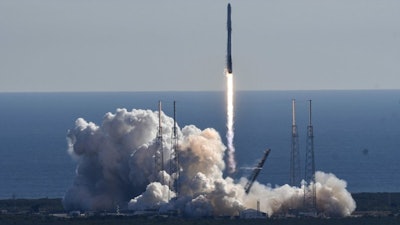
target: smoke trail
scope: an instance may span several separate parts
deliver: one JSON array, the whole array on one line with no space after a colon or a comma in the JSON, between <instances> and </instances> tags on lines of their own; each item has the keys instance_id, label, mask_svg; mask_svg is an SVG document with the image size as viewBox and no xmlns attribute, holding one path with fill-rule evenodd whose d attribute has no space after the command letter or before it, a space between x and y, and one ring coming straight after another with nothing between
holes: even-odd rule
<instances>
[{"instance_id":1,"label":"smoke trail","mask_svg":"<svg viewBox=\"0 0 400 225\"><path fill-rule=\"evenodd\" d=\"M217 131L211 128L201 130L192 125L186 126L181 129L177 126L177 133L180 138L178 150L180 158L180 169L179 178L176 171L156 171L154 157L158 149L157 137L158 127L158 112L147 110L134 110L130 112L125 109L117 109L115 114L107 113L100 126L80 118L76 120L75 127L68 132L69 153L77 162L76 175L72 185L68 189L63 199L63 204L66 210L108 210L115 211L117 207L121 209L142 210L150 209L165 212L169 210L177 210L188 216L237 216L245 209L255 209L259 199L261 211L267 212L269 216L279 213L284 213L290 209L302 208L304 189L287 185L273 188L269 185L265 185L255 182L249 194L245 193L244 187L247 181L244 177L238 183L229 177L223 178L223 172L225 168L224 157L226 149ZM355 210L355 203L350 194L346 189L346 182L331 174L316 172L317 208L327 216L348 216ZM165 165L169 165L169 157L174 148L170 145L173 129L173 119L163 113L162 118ZM173 183L179 179L179 196L168 184ZM162 175L164 183L157 182Z\"/></svg>"},{"instance_id":2,"label":"smoke trail","mask_svg":"<svg viewBox=\"0 0 400 225\"><path fill-rule=\"evenodd\" d=\"M227 151L228 157L228 167L227 169L229 174L235 173L236 169L236 163L234 154L235 152L235 148L233 143L234 135L234 102L233 81L233 74L228 72L226 72L227 82L227 93L226 91L227 99L227 133L226 133L228 152Z\"/></svg>"}]
</instances>

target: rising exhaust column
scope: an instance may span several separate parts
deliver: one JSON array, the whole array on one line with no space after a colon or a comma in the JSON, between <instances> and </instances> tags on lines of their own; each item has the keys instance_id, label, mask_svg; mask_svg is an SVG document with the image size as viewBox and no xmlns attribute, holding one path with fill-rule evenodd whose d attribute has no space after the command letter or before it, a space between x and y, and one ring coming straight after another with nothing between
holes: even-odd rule
<instances>
[{"instance_id":1,"label":"rising exhaust column","mask_svg":"<svg viewBox=\"0 0 400 225\"><path fill-rule=\"evenodd\" d=\"M231 30L232 32L231 25L231 6L232 5L228 4L227 9L227 36L227 51L226 66L227 72L231 74L232 72L232 65L231 48Z\"/></svg>"}]
</instances>

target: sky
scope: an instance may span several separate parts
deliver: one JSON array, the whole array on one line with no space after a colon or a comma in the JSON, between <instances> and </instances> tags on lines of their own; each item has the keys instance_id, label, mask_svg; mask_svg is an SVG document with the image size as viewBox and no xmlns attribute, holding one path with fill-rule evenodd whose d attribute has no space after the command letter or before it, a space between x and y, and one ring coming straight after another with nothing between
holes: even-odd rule
<instances>
[{"instance_id":1,"label":"sky","mask_svg":"<svg viewBox=\"0 0 400 225\"><path fill-rule=\"evenodd\" d=\"M400 89L400 0L257 0L250 1L180 0L163 1L99 0L1 0L0 5L0 92L151 91L224 91L226 80L224 74L226 51L226 8L229 1L232 6L232 47L233 71L236 90L304 90L359 89Z\"/></svg>"}]
</instances>

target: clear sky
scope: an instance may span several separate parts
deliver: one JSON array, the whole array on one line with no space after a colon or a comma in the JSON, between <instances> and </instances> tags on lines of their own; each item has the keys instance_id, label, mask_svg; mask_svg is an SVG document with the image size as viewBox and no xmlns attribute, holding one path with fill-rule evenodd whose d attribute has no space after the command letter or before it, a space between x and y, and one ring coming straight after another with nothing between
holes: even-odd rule
<instances>
[{"instance_id":1,"label":"clear sky","mask_svg":"<svg viewBox=\"0 0 400 225\"><path fill-rule=\"evenodd\" d=\"M189 91L225 90L224 72L226 48L226 8L228 1L204 0L200 1L188 0L154 1L110 0L1 0L0 5L0 92L21 91ZM232 0L232 42L233 68L237 90L379 89L400 89L400 0L256 0L250 1Z\"/></svg>"}]
</instances>

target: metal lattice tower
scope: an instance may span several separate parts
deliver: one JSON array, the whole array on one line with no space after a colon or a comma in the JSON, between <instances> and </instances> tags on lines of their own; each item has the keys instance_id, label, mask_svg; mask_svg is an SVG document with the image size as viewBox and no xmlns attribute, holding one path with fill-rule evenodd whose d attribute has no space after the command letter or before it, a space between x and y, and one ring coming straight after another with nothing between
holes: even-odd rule
<instances>
[{"instance_id":1,"label":"metal lattice tower","mask_svg":"<svg viewBox=\"0 0 400 225\"><path fill-rule=\"evenodd\" d=\"M300 162L299 143L298 132L296 123L295 112L295 99L293 99L292 102L292 133L291 144L290 165L290 185L292 186L296 186L300 185L300 173L301 175L300 166Z\"/></svg>"},{"instance_id":2,"label":"metal lattice tower","mask_svg":"<svg viewBox=\"0 0 400 225\"><path fill-rule=\"evenodd\" d=\"M174 101L174 117L173 136L173 152L172 150L174 164L176 175L175 183L174 188L175 188L176 196L177 198L179 195L179 189L180 185L179 181L180 173L179 156L178 149L178 138L177 134L176 117L176 101Z\"/></svg>"},{"instance_id":3,"label":"metal lattice tower","mask_svg":"<svg viewBox=\"0 0 400 225\"><path fill-rule=\"evenodd\" d=\"M159 147L155 154L155 158L156 172L157 173L161 171L164 171L164 162L163 143L162 128L161 113L162 115L161 106L161 101L159 101L159 110L158 114L159 118L159 123L157 139L158 145ZM160 183L164 184L164 178L162 175Z\"/></svg>"},{"instance_id":4,"label":"metal lattice tower","mask_svg":"<svg viewBox=\"0 0 400 225\"><path fill-rule=\"evenodd\" d=\"M314 147L314 143L313 126L311 120L312 116L311 105L311 100L309 100L309 124L307 127L307 132L306 153L305 176L305 180L309 185L310 186L305 185L304 190L304 206L305 208L316 212L316 198L315 175L315 168Z\"/></svg>"}]
</instances>

